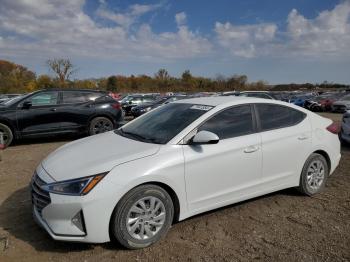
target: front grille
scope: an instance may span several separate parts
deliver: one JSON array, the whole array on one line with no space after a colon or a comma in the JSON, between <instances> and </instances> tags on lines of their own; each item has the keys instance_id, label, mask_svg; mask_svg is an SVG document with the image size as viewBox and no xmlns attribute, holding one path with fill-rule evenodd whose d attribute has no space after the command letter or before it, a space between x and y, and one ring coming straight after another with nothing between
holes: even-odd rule
<instances>
[{"instance_id":1,"label":"front grille","mask_svg":"<svg viewBox=\"0 0 350 262\"><path fill-rule=\"evenodd\" d=\"M32 202L33 204L37 209L40 215L43 209L44 208L51 203L51 201L50 196L48 192L42 189L42 186L46 184L39 176L35 173L32 180L31 184L31 188Z\"/></svg>"}]
</instances>

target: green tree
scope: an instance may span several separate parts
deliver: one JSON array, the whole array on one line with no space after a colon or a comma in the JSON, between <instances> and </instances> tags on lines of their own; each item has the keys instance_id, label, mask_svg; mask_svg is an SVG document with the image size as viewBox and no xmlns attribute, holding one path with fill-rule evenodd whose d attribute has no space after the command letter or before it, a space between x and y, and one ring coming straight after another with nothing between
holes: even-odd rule
<instances>
[{"instance_id":1,"label":"green tree","mask_svg":"<svg viewBox=\"0 0 350 262\"><path fill-rule=\"evenodd\" d=\"M50 76L46 75L41 75L37 78L36 83L36 85L38 89L43 89L52 88L56 85L55 84L53 80Z\"/></svg>"},{"instance_id":2,"label":"green tree","mask_svg":"<svg viewBox=\"0 0 350 262\"><path fill-rule=\"evenodd\" d=\"M182 81L186 83L190 83L192 79L193 78L191 72L190 74L190 70L185 70L182 75Z\"/></svg>"},{"instance_id":3,"label":"green tree","mask_svg":"<svg viewBox=\"0 0 350 262\"><path fill-rule=\"evenodd\" d=\"M159 69L159 70L155 75L155 79L157 80L158 84L158 86L160 89L162 91L168 87L169 85L170 76L167 70L165 69Z\"/></svg>"},{"instance_id":4,"label":"green tree","mask_svg":"<svg viewBox=\"0 0 350 262\"><path fill-rule=\"evenodd\" d=\"M106 87L107 90L112 92L116 92L117 90L118 85L118 81L116 76L110 76L109 78L108 76Z\"/></svg>"},{"instance_id":5,"label":"green tree","mask_svg":"<svg viewBox=\"0 0 350 262\"><path fill-rule=\"evenodd\" d=\"M0 60L0 93L12 93L25 92L33 88L36 77L35 73L29 70L25 67L5 60Z\"/></svg>"}]
</instances>

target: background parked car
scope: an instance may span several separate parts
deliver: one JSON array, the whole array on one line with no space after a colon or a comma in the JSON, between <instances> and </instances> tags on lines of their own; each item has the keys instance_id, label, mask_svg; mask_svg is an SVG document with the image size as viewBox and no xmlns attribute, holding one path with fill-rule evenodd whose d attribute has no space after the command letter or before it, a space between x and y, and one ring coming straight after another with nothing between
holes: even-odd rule
<instances>
[{"instance_id":1,"label":"background parked car","mask_svg":"<svg viewBox=\"0 0 350 262\"><path fill-rule=\"evenodd\" d=\"M346 142L349 143L350 143L350 111L347 111L343 116L342 120L340 136L341 140Z\"/></svg>"},{"instance_id":2,"label":"background parked car","mask_svg":"<svg viewBox=\"0 0 350 262\"><path fill-rule=\"evenodd\" d=\"M305 103L305 101L315 96L311 94L296 94L298 95L294 95L290 97L289 102L295 105L302 107L304 107Z\"/></svg>"},{"instance_id":3,"label":"background parked car","mask_svg":"<svg viewBox=\"0 0 350 262\"><path fill-rule=\"evenodd\" d=\"M332 106L332 111L335 112L343 113L348 110L350 110L350 95L345 95L347 96L344 96L337 101L334 102Z\"/></svg>"},{"instance_id":4,"label":"background parked car","mask_svg":"<svg viewBox=\"0 0 350 262\"><path fill-rule=\"evenodd\" d=\"M138 105L139 106L134 106L131 110L131 114L135 117L137 117L151 110L168 103L186 98L186 96L182 95L174 95L170 96L164 97L154 101L154 102L143 103Z\"/></svg>"},{"instance_id":5,"label":"background parked car","mask_svg":"<svg viewBox=\"0 0 350 262\"><path fill-rule=\"evenodd\" d=\"M333 103L345 94L341 93L335 93L331 92L333 93L324 93L318 96L315 96L310 98L305 101L304 106L306 108L312 111L319 112L327 111L331 111Z\"/></svg>"},{"instance_id":6,"label":"background parked car","mask_svg":"<svg viewBox=\"0 0 350 262\"><path fill-rule=\"evenodd\" d=\"M11 99L15 97L20 96L20 94L0 94L0 104Z\"/></svg>"},{"instance_id":7,"label":"background parked car","mask_svg":"<svg viewBox=\"0 0 350 262\"><path fill-rule=\"evenodd\" d=\"M12 142L13 138L18 139L24 137L44 136L44 135L64 133L86 133L92 135L115 129L123 119L121 107L119 103L104 92L99 91L83 90L51 89L31 93L8 101L0 105L0 132L4 133L5 144L8 145Z\"/></svg>"},{"instance_id":8,"label":"background parked car","mask_svg":"<svg viewBox=\"0 0 350 262\"><path fill-rule=\"evenodd\" d=\"M125 115L131 115L131 110L133 107L138 105L142 103L148 103L156 101L158 98L159 100L159 96L155 95L128 95L120 101L121 103L121 105L125 113Z\"/></svg>"},{"instance_id":9,"label":"background parked car","mask_svg":"<svg viewBox=\"0 0 350 262\"><path fill-rule=\"evenodd\" d=\"M275 99L272 93L264 91L245 91L247 92L243 92L239 93L239 96L249 97L253 97L269 99Z\"/></svg>"}]
</instances>

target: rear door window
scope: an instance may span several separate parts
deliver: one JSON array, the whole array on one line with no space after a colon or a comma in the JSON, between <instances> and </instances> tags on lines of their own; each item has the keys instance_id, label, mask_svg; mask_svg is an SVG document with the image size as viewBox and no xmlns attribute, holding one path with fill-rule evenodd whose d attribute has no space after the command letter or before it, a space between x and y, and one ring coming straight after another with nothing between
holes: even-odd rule
<instances>
[{"instance_id":1,"label":"rear door window","mask_svg":"<svg viewBox=\"0 0 350 262\"><path fill-rule=\"evenodd\" d=\"M87 93L83 92L65 91L63 91L62 98L62 103L65 104L83 103L89 101L88 98Z\"/></svg>"},{"instance_id":2,"label":"rear door window","mask_svg":"<svg viewBox=\"0 0 350 262\"><path fill-rule=\"evenodd\" d=\"M284 106L280 105L268 104L257 104L258 116L259 116L260 124L261 131L273 130L274 129L282 128L295 125L301 122L306 116L306 114L298 110Z\"/></svg>"}]
</instances>

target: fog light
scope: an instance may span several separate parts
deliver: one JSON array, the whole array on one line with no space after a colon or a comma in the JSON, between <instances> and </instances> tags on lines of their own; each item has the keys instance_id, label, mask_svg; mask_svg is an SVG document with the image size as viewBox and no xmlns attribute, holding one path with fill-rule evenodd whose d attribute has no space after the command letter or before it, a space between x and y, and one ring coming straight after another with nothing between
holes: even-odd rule
<instances>
[{"instance_id":1,"label":"fog light","mask_svg":"<svg viewBox=\"0 0 350 262\"><path fill-rule=\"evenodd\" d=\"M85 224L82 210L80 210L71 220L73 224L83 232L84 232L85 235L86 233Z\"/></svg>"}]
</instances>

